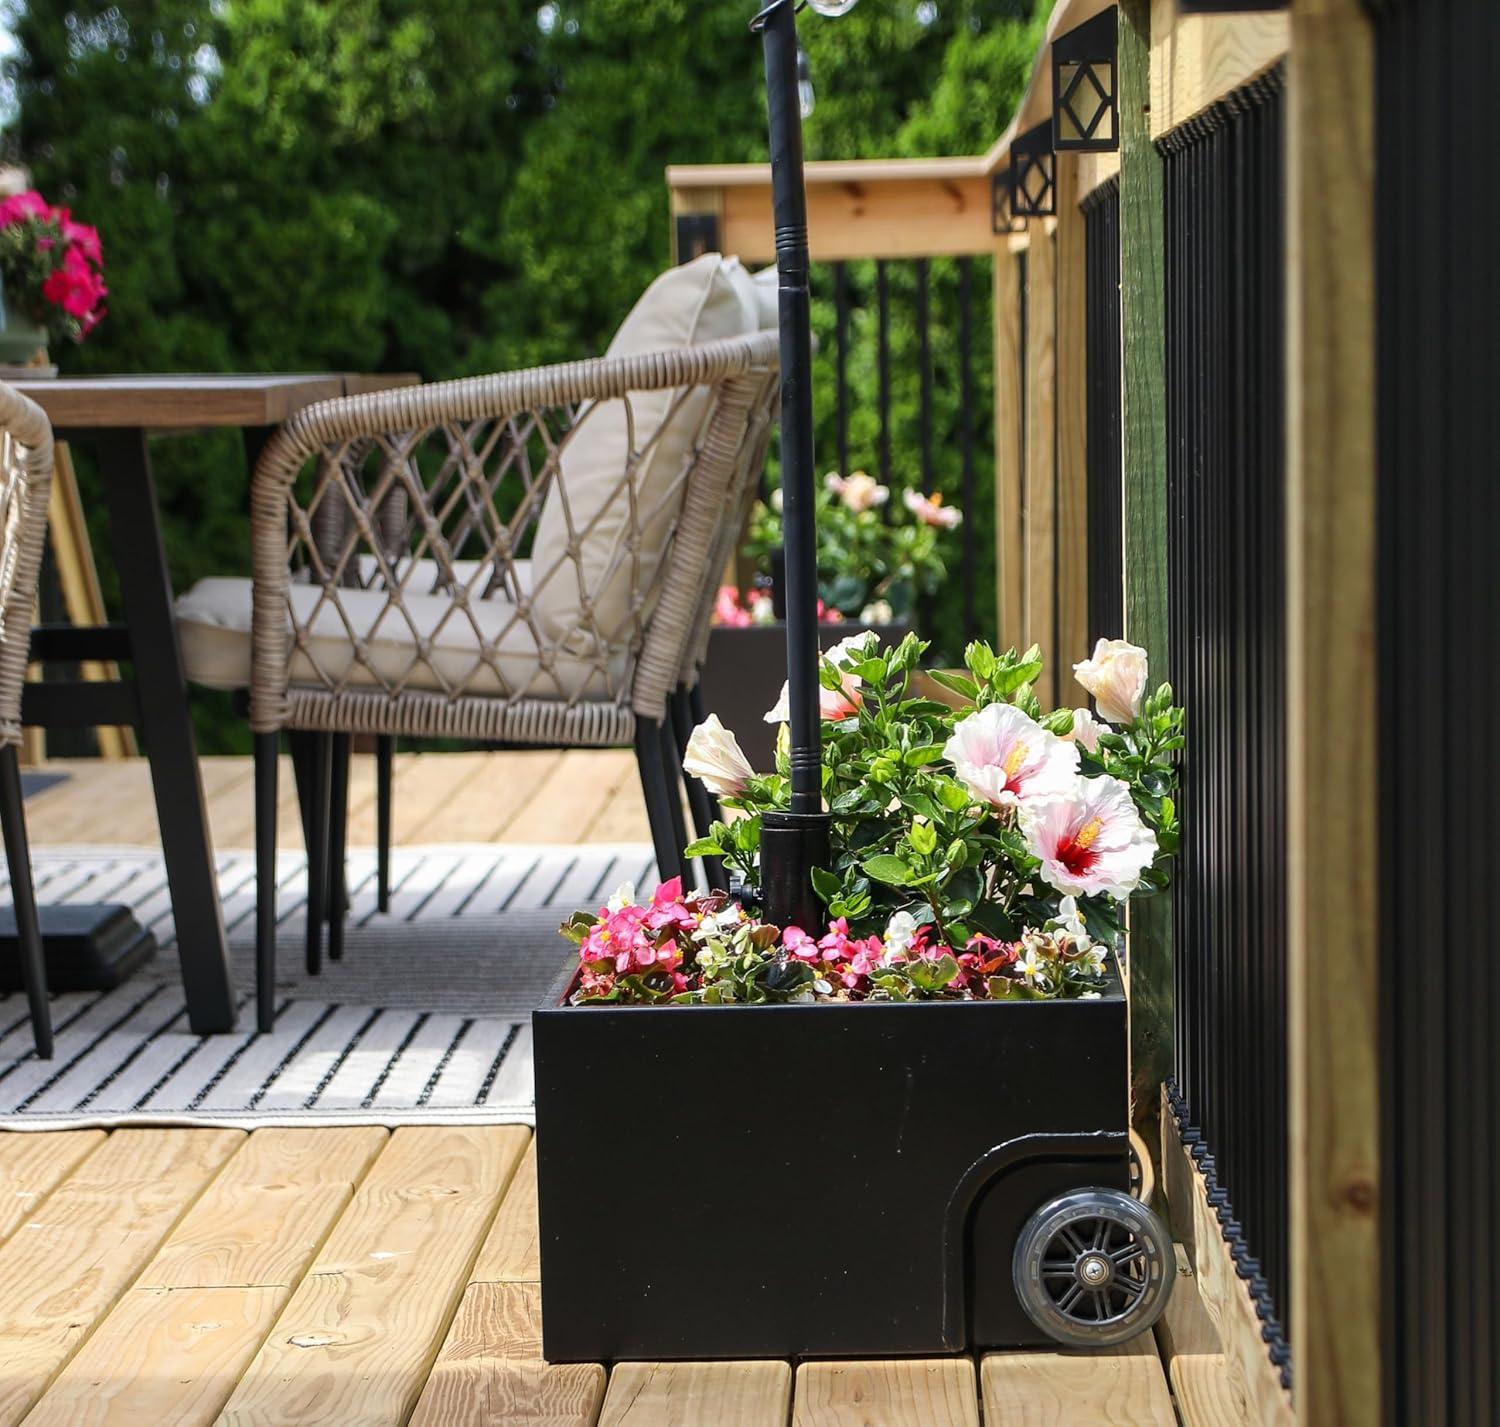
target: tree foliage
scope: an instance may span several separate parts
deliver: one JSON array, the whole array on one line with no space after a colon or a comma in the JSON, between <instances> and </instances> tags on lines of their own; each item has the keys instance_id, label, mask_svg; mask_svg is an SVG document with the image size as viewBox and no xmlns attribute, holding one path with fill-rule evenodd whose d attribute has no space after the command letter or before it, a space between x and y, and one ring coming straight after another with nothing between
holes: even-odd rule
<instances>
[{"instance_id":1,"label":"tree foliage","mask_svg":"<svg viewBox=\"0 0 1500 1427\"><path fill-rule=\"evenodd\" d=\"M103 233L111 314L86 345L53 354L68 371L361 369L415 371L434 379L573 357L599 349L670 251L665 164L763 160L765 125L759 49L746 28L751 6L685 0L296 0L9 0L8 23L17 43L8 78L17 111L6 142L42 191ZM806 134L809 157L978 152L1000 132L1023 88L1041 25L1025 0L869 0L837 23L806 16L803 29L819 100ZM246 469L238 441L225 434L160 444L157 466L173 575L180 589L205 573L248 569ZM954 267L933 267L936 482L958 495ZM854 265L851 460L875 466L874 320L869 265ZM893 347L901 382L893 412L898 475L919 473L910 274L894 270ZM991 560L987 270L974 271L977 431L982 458L978 548ZM205 748L242 747L243 732L220 700L199 710ZM819 370L822 464L835 449L830 362ZM821 294L816 313L824 352L831 352L832 308Z\"/></svg>"}]
</instances>

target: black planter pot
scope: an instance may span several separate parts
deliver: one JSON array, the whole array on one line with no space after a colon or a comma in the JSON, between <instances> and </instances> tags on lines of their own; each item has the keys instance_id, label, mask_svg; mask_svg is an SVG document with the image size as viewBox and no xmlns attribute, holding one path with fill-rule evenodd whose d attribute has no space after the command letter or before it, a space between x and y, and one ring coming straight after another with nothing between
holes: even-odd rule
<instances>
[{"instance_id":1,"label":"black planter pot","mask_svg":"<svg viewBox=\"0 0 1500 1427\"><path fill-rule=\"evenodd\" d=\"M711 629L707 654L701 675L701 688L706 712L717 714L724 725L734 733L749 762L759 771L770 772L774 763L776 726L764 722L764 714L774 705L787 675L787 636L784 622L769 625L740 627L718 626ZM848 621L819 626L819 644L826 651L847 637L873 629L885 647L899 642L909 630L904 624L870 626Z\"/></svg>"},{"instance_id":2,"label":"black planter pot","mask_svg":"<svg viewBox=\"0 0 1500 1427\"><path fill-rule=\"evenodd\" d=\"M1117 982L1098 1000L830 1004L745 1007L546 1007L533 1013L545 1357L552 1361L917 1354L1054 1341L1023 1308L1015 1278L1018 1236L1041 1208L1074 1191L1101 1187L1128 1206L1127 1122L1126 1004ZM1071 1341L1118 1341L1150 1325L1171 1283L1171 1241L1145 1210L1152 1306L1128 1332L1083 1331Z\"/></svg>"}]
</instances>

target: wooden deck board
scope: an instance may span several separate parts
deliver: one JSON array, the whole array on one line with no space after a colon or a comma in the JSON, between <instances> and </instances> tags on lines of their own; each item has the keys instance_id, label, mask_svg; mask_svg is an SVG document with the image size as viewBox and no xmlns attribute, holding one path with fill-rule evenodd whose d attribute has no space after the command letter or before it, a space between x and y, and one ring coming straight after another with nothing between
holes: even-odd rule
<instances>
[{"instance_id":1,"label":"wooden deck board","mask_svg":"<svg viewBox=\"0 0 1500 1427\"><path fill-rule=\"evenodd\" d=\"M1113 1427L1175 1427L1176 1420L1154 1340L1149 1334L1119 1348L1088 1351L1035 1351L987 1354L982 1363L981 1390L985 1420L1013 1427L1094 1427L1107 1422Z\"/></svg>"},{"instance_id":2,"label":"wooden deck board","mask_svg":"<svg viewBox=\"0 0 1500 1427\"><path fill-rule=\"evenodd\" d=\"M142 1266L245 1136L233 1130L119 1130L82 1162L77 1172L57 1187L0 1249L0 1424L9 1427L20 1420L131 1283Z\"/></svg>"},{"instance_id":3,"label":"wooden deck board","mask_svg":"<svg viewBox=\"0 0 1500 1427\"><path fill-rule=\"evenodd\" d=\"M0 1243L4 1242L41 1203L52 1190L72 1172L83 1158L95 1150L106 1138L102 1131L48 1132L0 1137Z\"/></svg>"},{"instance_id":4,"label":"wooden deck board","mask_svg":"<svg viewBox=\"0 0 1500 1427\"><path fill-rule=\"evenodd\" d=\"M598 1427L704 1427L711 1422L718 1427L784 1427L791 1399L792 1375L789 1364L775 1361L726 1362L620 1363L611 1374Z\"/></svg>"},{"instance_id":5,"label":"wooden deck board","mask_svg":"<svg viewBox=\"0 0 1500 1427\"><path fill-rule=\"evenodd\" d=\"M938 1358L933 1359L862 1362L807 1362L798 1367L793 1427L979 1427L975 1366L969 1358Z\"/></svg>"},{"instance_id":6,"label":"wooden deck board","mask_svg":"<svg viewBox=\"0 0 1500 1427\"><path fill-rule=\"evenodd\" d=\"M393 841L398 845L475 842L523 843L650 842L650 833L631 751L627 750L513 751L398 754L393 771ZM151 846L160 844L148 767L143 758L112 761L59 760L41 765L40 771L65 773L67 779L26 800L28 829L33 845ZM214 847L221 850L252 848L254 843L253 768L249 757L213 757L200 761ZM358 753L351 762L349 846L372 847L376 834L374 757ZM288 850L301 849L302 839L291 761L284 755L278 766L278 846Z\"/></svg>"},{"instance_id":7,"label":"wooden deck board","mask_svg":"<svg viewBox=\"0 0 1500 1427\"><path fill-rule=\"evenodd\" d=\"M509 1427L593 1427L604 1395L607 1371L599 1364L546 1364L541 1355L540 1287L536 1284L472 1282L467 1288L411 1421L411 1427L462 1427L504 1423Z\"/></svg>"},{"instance_id":8,"label":"wooden deck board","mask_svg":"<svg viewBox=\"0 0 1500 1427\"><path fill-rule=\"evenodd\" d=\"M33 1427L124 1427L158 1420L189 1427L212 1423L269 1333L297 1283L388 1136L379 1126L322 1131L270 1128L248 1137L165 1241L149 1265L46 1392L26 1421Z\"/></svg>"},{"instance_id":9,"label":"wooden deck board","mask_svg":"<svg viewBox=\"0 0 1500 1427\"><path fill-rule=\"evenodd\" d=\"M410 1127L394 1132L227 1403L221 1419L225 1424L331 1424L405 1421L415 1407L444 1338L481 1241L529 1136L519 1127Z\"/></svg>"},{"instance_id":10,"label":"wooden deck board","mask_svg":"<svg viewBox=\"0 0 1500 1427\"><path fill-rule=\"evenodd\" d=\"M27 1201L0 1261L0 1424L26 1419L30 1427L121 1427L142 1422L382 1424L445 1427L497 1422L526 1427L919 1427L1097 1427L1167 1427L1173 1420L1162 1361L1150 1336L1109 1354L989 1353L977 1375L971 1359L805 1363L698 1363L548 1364L542 1359L534 1163L528 1130L518 1127L436 1127L265 1129L251 1135L209 1130L0 1133L0 1184ZM1194 1304L1189 1292L1159 1329L1187 1427L1230 1427L1236 1404Z\"/></svg>"}]
</instances>

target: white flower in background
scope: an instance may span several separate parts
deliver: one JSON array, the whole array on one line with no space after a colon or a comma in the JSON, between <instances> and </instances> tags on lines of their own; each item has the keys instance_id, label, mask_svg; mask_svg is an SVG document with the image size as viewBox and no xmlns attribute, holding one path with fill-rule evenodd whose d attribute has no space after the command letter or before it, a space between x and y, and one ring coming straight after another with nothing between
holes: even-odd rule
<instances>
[{"instance_id":1,"label":"white flower in background","mask_svg":"<svg viewBox=\"0 0 1500 1427\"><path fill-rule=\"evenodd\" d=\"M888 601L882 599L873 601L865 606L861 611L859 615L860 622L869 625L887 625L893 622L894 616L893 608Z\"/></svg>"},{"instance_id":2,"label":"white flower in background","mask_svg":"<svg viewBox=\"0 0 1500 1427\"><path fill-rule=\"evenodd\" d=\"M841 481L837 493L843 505L848 509L857 513L882 506L888 501L890 493L888 488L863 471L858 471Z\"/></svg>"},{"instance_id":3,"label":"white flower in background","mask_svg":"<svg viewBox=\"0 0 1500 1427\"><path fill-rule=\"evenodd\" d=\"M837 722L855 714L862 705L861 678L847 667L862 659L878 642L878 636L870 630L843 639L822 656L843 672L841 689L832 690L819 686L820 715L823 721ZM789 684L784 682L776 704L764 716L765 723L786 723L789 719Z\"/></svg>"},{"instance_id":4,"label":"white flower in background","mask_svg":"<svg viewBox=\"0 0 1500 1427\"><path fill-rule=\"evenodd\" d=\"M1072 896L1065 896L1060 901L1055 923L1081 944L1086 944L1089 939L1083 918L1078 909L1076 898Z\"/></svg>"},{"instance_id":5,"label":"white flower in background","mask_svg":"<svg viewBox=\"0 0 1500 1427\"><path fill-rule=\"evenodd\" d=\"M1066 795L1076 780L1080 760L1077 748L1047 731L1012 704L993 703L960 721L943 749L944 757L953 764L958 777L975 797L996 807L1014 807L1029 799Z\"/></svg>"},{"instance_id":6,"label":"white flower in background","mask_svg":"<svg viewBox=\"0 0 1500 1427\"><path fill-rule=\"evenodd\" d=\"M1043 979L1047 968L1036 946L1023 942L1023 948L1015 964L1015 970L1019 971L1028 985L1035 985Z\"/></svg>"},{"instance_id":7,"label":"white flower in background","mask_svg":"<svg viewBox=\"0 0 1500 1427\"><path fill-rule=\"evenodd\" d=\"M772 510L778 514L782 513L783 509L784 499L783 491L781 487L777 487L771 491L769 498L769 503Z\"/></svg>"},{"instance_id":8,"label":"white flower in background","mask_svg":"<svg viewBox=\"0 0 1500 1427\"><path fill-rule=\"evenodd\" d=\"M918 923L910 912L902 910L892 915L883 934L884 958L887 961L908 951L918 929Z\"/></svg>"},{"instance_id":9,"label":"white flower in background","mask_svg":"<svg viewBox=\"0 0 1500 1427\"><path fill-rule=\"evenodd\" d=\"M1099 639L1090 659L1074 665L1075 678L1095 698L1099 715L1110 724L1131 724L1140 714L1148 673L1146 651L1123 640Z\"/></svg>"},{"instance_id":10,"label":"white flower in background","mask_svg":"<svg viewBox=\"0 0 1500 1427\"><path fill-rule=\"evenodd\" d=\"M725 727L716 714L710 714L707 719L693 730L683 756L683 767L686 772L698 778L710 792L720 797L735 797L744 792L754 772L732 732Z\"/></svg>"},{"instance_id":11,"label":"white flower in background","mask_svg":"<svg viewBox=\"0 0 1500 1427\"><path fill-rule=\"evenodd\" d=\"M829 471L824 478L824 485L827 490L835 494L841 494L844 486L844 477L836 471Z\"/></svg>"},{"instance_id":12,"label":"white flower in background","mask_svg":"<svg viewBox=\"0 0 1500 1427\"><path fill-rule=\"evenodd\" d=\"M903 501L907 509L927 525L945 529L954 529L962 522L962 512L956 507L944 505L942 492L933 492L930 496L916 490L908 489L903 494Z\"/></svg>"},{"instance_id":13,"label":"white flower in background","mask_svg":"<svg viewBox=\"0 0 1500 1427\"><path fill-rule=\"evenodd\" d=\"M608 910L614 912L621 911L624 907L635 905L637 901L637 892L633 882L627 881L619 886L609 898L606 905Z\"/></svg>"},{"instance_id":14,"label":"white flower in background","mask_svg":"<svg viewBox=\"0 0 1500 1427\"><path fill-rule=\"evenodd\" d=\"M1108 954L1107 950L1103 945L1093 944L1088 947L1081 959L1081 964L1090 974L1099 975L1104 972Z\"/></svg>"},{"instance_id":15,"label":"white flower in background","mask_svg":"<svg viewBox=\"0 0 1500 1427\"><path fill-rule=\"evenodd\" d=\"M1060 892L1076 895L1108 894L1121 901L1137 887L1143 872L1154 860L1157 848L1155 835L1141 820L1126 783L1113 777L1075 778L1072 794L1022 803L1019 822L1031 853L1041 860L1041 878Z\"/></svg>"},{"instance_id":16,"label":"white flower in background","mask_svg":"<svg viewBox=\"0 0 1500 1427\"><path fill-rule=\"evenodd\" d=\"M764 626L775 623L774 602L771 594L764 590L751 591L747 601L750 620L753 625Z\"/></svg>"},{"instance_id":17,"label":"white flower in background","mask_svg":"<svg viewBox=\"0 0 1500 1427\"><path fill-rule=\"evenodd\" d=\"M1074 741L1092 754L1097 751L1100 734L1108 730L1108 725L1096 719L1087 708L1074 709L1074 718L1071 730L1067 733L1060 736L1066 740Z\"/></svg>"}]
</instances>

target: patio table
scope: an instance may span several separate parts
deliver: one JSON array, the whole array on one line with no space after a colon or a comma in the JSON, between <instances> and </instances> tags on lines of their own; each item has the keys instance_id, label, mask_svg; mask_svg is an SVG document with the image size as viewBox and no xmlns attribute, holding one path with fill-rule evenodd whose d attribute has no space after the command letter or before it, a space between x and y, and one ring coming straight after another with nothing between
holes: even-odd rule
<instances>
[{"instance_id":1,"label":"patio table","mask_svg":"<svg viewBox=\"0 0 1500 1427\"><path fill-rule=\"evenodd\" d=\"M138 725L145 736L190 1026L197 1034L230 1031L237 1019L214 862L150 460L151 437L228 427L240 429L251 466L274 428L314 401L415 382L414 375L281 374L99 376L13 382L46 411L58 439L91 446L98 455L124 615L123 624L38 631L32 650L36 659L127 661L135 668L130 681L28 684L22 719L45 726Z\"/></svg>"}]
</instances>

